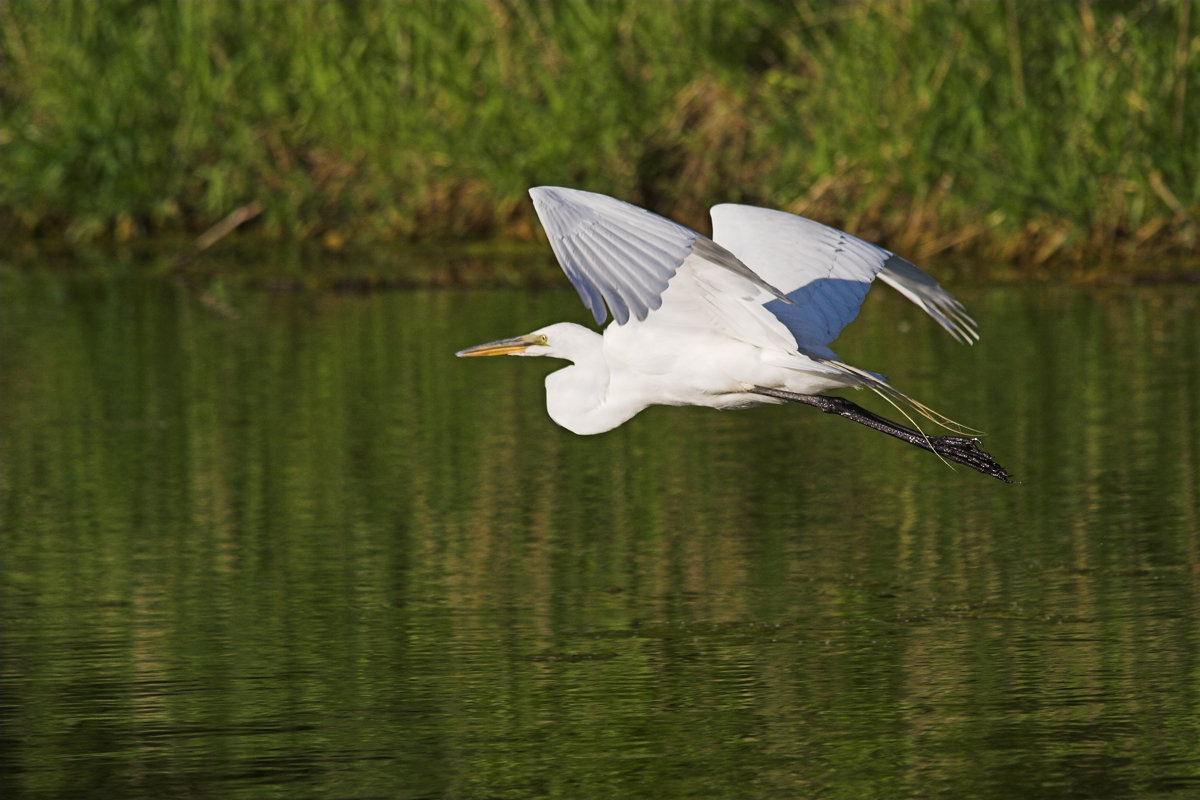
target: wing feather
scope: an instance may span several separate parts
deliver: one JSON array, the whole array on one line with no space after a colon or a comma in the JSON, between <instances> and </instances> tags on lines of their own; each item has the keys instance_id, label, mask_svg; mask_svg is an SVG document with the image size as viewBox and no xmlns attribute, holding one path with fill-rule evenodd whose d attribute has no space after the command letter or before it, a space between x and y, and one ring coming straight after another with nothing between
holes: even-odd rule
<instances>
[{"instance_id":1,"label":"wing feather","mask_svg":"<svg viewBox=\"0 0 1200 800\"><path fill-rule=\"evenodd\" d=\"M603 297L596 284L589 280L578 265L586 263L586 260L569 241L551 239L551 245L556 258L587 308L592 311L594 316L602 322L606 315Z\"/></svg>"},{"instance_id":2,"label":"wing feather","mask_svg":"<svg viewBox=\"0 0 1200 800\"><path fill-rule=\"evenodd\" d=\"M878 277L919 306L960 342L970 344L979 339L975 321L966 312L962 304L929 275L908 261L893 254L885 263Z\"/></svg>"},{"instance_id":3,"label":"wing feather","mask_svg":"<svg viewBox=\"0 0 1200 800\"><path fill-rule=\"evenodd\" d=\"M743 262L749 264L766 280L781 288L793 304L770 301L766 305L805 347L827 346L856 315L873 280L877 275L922 308L957 339L968 342L978 337L972 321L960 304L931 277L911 263L878 246L821 223L781 211L723 203L711 209L715 239Z\"/></svg>"},{"instance_id":4,"label":"wing feather","mask_svg":"<svg viewBox=\"0 0 1200 800\"><path fill-rule=\"evenodd\" d=\"M579 190L545 186L530 189L531 198L558 261L598 324L603 323L609 310L619 325L633 318L644 320L651 310L658 309L668 285L686 259L693 253L738 275L788 303L782 292L769 284L726 249L698 233L658 215L608 196Z\"/></svg>"},{"instance_id":5,"label":"wing feather","mask_svg":"<svg viewBox=\"0 0 1200 800\"><path fill-rule=\"evenodd\" d=\"M615 276L610 271L592 276L586 276L592 286L596 289L603 299L603 304L599 305L602 311L606 304L618 320L628 319L629 314L628 307L622 299ZM568 239L564 239L563 243L570 257L578 264L588 264L601 262L586 234Z\"/></svg>"},{"instance_id":6,"label":"wing feather","mask_svg":"<svg viewBox=\"0 0 1200 800\"><path fill-rule=\"evenodd\" d=\"M595 237L593 242L593 254L597 261L608 264L616 280L627 283L631 290L631 305L637 318L644 318L648 312L660 306L662 292L654 278L643 270L629 268L622 253L605 238ZM641 255L644 261L654 257L644 250ZM618 320L622 323L626 320Z\"/></svg>"}]
</instances>

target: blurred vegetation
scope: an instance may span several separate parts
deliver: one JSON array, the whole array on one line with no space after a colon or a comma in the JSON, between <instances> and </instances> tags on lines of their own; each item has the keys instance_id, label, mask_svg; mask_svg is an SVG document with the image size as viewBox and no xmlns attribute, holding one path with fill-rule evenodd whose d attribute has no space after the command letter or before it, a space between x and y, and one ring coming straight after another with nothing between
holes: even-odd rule
<instances>
[{"instance_id":1,"label":"blurred vegetation","mask_svg":"<svg viewBox=\"0 0 1200 800\"><path fill-rule=\"evenodd\" d=\"M533 184L562 184L611 193L707 230L706 207L718 201L740 201L785 208L849 229L919 259L947 250L1034 266L1050 261L1104 262L1191 254L1197 246L1200 186L1200 12L1189 3L422 3L6 3L0 5L0 77L3 234L10 240L90 242L201 233L239 210L260 236L317 240L329 248L378 240L534 239L538 229L524 191Z\"/></svg>"}]
</instances>

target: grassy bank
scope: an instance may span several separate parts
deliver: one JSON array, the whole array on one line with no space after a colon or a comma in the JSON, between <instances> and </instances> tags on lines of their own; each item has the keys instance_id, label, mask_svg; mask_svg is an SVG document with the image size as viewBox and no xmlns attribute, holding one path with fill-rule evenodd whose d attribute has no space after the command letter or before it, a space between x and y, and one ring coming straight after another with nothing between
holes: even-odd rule
<instances>
[{"instance_id":1,"label":"grassy bank","mask_svg":"<svg viewBox=\"0 0 1200 800\"><path fill-rule=\"evenodd\" d=\"M248 223L267 237L317 239L332 247L381 239L532 238L537 228L524 192L529 185L556 183L598 190L633 200L704 230L708 204L732 200L782 207L838 224L922 259L946 250L1030 264L1183 254L1197 248L1200 193L1200 9L1188 3L1042 4L444 3L36 3L19 1L0 4L2 121L0 125L0 206L5 237L118 241L160 234L200 234L238 209L262 210Z\"/></svg>"}]
</instances>

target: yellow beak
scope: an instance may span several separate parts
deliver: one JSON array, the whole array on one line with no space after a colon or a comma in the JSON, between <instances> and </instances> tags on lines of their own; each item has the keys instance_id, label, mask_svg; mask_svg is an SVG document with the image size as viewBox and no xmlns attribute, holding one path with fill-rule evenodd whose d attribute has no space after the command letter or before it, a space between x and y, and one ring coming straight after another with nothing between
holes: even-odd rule
<instances>
[{"instance_id":1,"label":"yellow beak","mask_svg":"<svg viewBox=\"0 0 1200 800\"><path fill-rule=\"evenodd\" d=\"M519 336L482 344L457 351L456 356L461 357L492 356L521 353L533 343L525 337Z\"/></svg>"}]
</instances>

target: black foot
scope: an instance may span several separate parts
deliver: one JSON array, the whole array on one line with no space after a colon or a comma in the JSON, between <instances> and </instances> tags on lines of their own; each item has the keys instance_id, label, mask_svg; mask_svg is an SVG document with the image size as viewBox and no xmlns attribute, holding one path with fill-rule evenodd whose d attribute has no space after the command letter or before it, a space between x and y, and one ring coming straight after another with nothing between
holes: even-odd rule
<instances>
[{"instance_id":1,"label":"black foot","mask_svg":"<svg viewBox=\"0 0 1200 800\"><path fill-rule=\"evenodd\" d=\"M948 436L930 437L930 442L935 453L949 460L966 466L1011 484L1012 480L1006 469L997 463L990 454L980 448L978 438Z\"/></svg>"},{"instance_id":2,"label":"black foot","mask_svg":"<svg viewBox=\"0 0 1200 800\"><path fill-rule=\"evenodd\" d=\"M979 447L979 439L955 436L926 437L923 433L901 425L866 410L846 399L838 396L806 395L764 387L755 387L755 391L760 394L813 406L827 413L839 415L923 449L930 450L946 459L966 466L1011 484L1012 480L1008 472L985 451Z\"/></svg>"}]
</instances>

